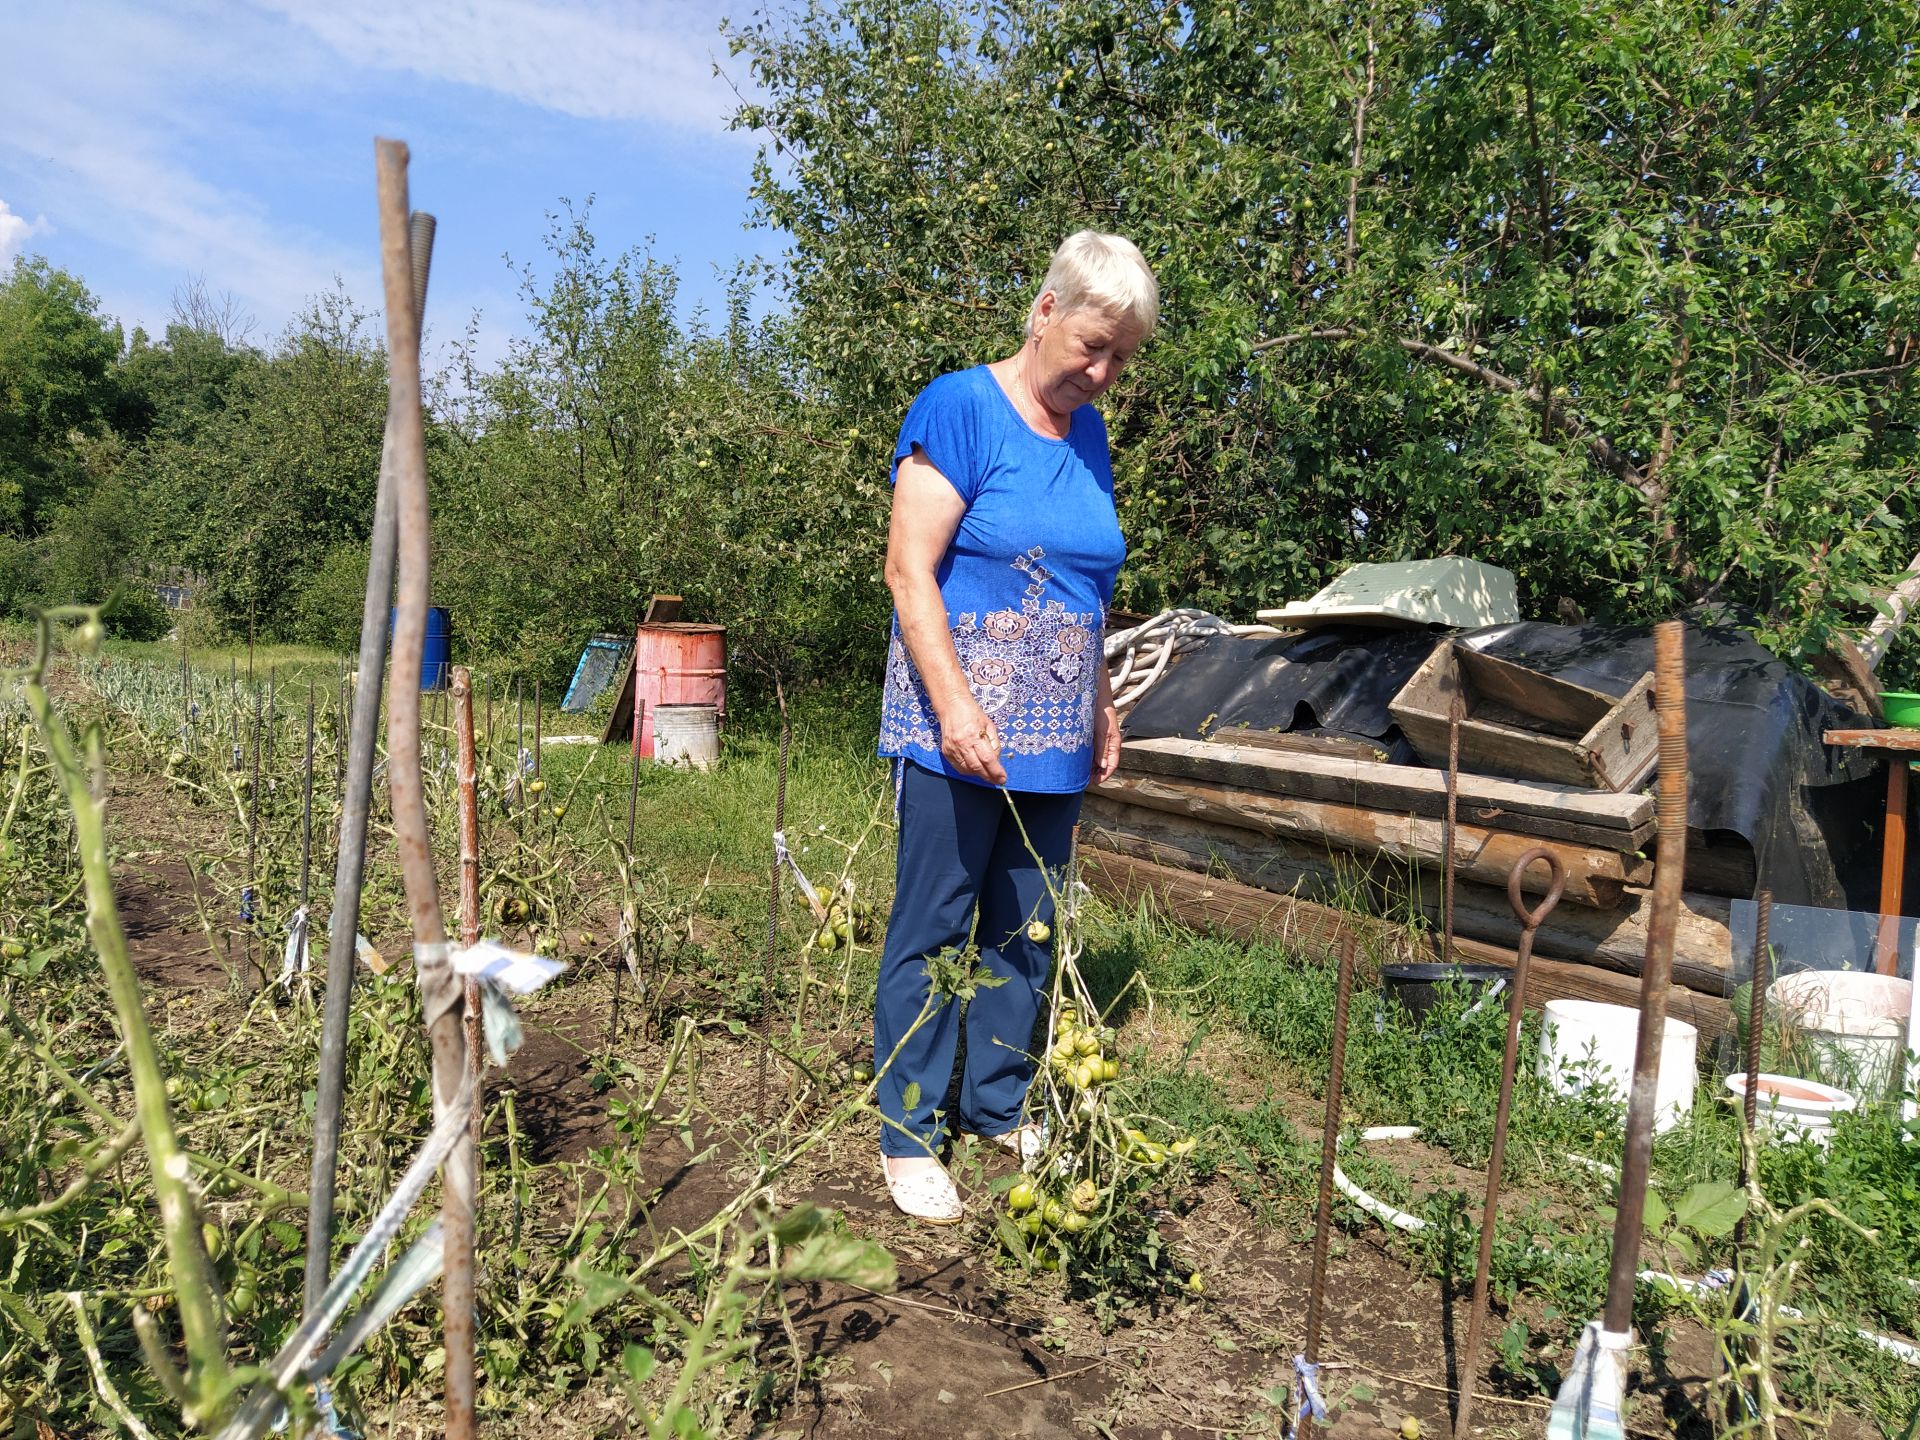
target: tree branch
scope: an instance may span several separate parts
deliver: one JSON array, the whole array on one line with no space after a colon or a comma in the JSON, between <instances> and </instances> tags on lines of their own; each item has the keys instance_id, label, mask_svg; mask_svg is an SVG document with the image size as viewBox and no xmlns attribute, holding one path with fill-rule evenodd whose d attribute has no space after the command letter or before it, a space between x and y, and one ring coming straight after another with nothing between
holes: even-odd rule
<instances>
[{"instance_id":1,"label":"tree branch","mask_svg":"<svg viewBox=\"0 0 1920 1440\"><path fill-rule=\"evenodd\" d=\"M1357 206L1361 175L1367 115L1375 84L1376 48L1372 18L1367 25L1364 81L1356 105L1353 123L1349 182L1347 199L1344 271L1351 276L1357 267Z\"/></svg>"},{"instance_id":2,"label":"tree branch","mask_svg":"<svg viewBox=\"0 0 1920 1440\"><path fill-rule=\"evenodd\" d=\"M1916 554L1909 563L1907 575L1885 596L1883 612L1875 617L1858 646L1869 670L1875 670L1888 652L1895 634L1904 625L1916 602L1920 600L1920 554Z\"/></svg>"},{"instance_id":3,"label":"tree branch","mask_svg":"<svg viewBox=\"0 0 1920 1440\"><path fill-rule=\"evenodd\" d=\"M1650 504L1657 504L1660 487L1610 441L1563 405L1549 405L1550 396L1538 385L1527 385L1463 355L1404 335L1393 340L1405 353L1459 372L1500 393L1512 395L1544 413L1553 431L1584 445L1596 463L1633 487ZM1249 349L1253 355L1311 340L1344 340L1361 338L1362 332L1350 327L1328 327L1285 334L1255 342Z\"/></svg>"}]
</instances>

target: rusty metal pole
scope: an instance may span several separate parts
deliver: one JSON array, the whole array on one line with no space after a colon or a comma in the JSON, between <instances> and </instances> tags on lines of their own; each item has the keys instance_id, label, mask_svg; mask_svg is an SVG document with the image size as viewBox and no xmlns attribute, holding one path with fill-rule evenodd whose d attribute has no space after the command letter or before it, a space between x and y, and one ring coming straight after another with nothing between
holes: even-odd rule
<instances>
[{"instance_id":1,"label":"rusty metal pole","mask_svg":"<svg viewBox=\"0 0 1920 1440\"><path fill-rule=\"evenodd\" d=\"M479 837L475 739L471 679L467 667L455 666L451 671L450 685L457 742L457 769L460 881L459 919L462 945L472 946L480 939ZM477 1147L481 1139L484 1112L479 1100L483 1050L481 1027L481 1004L478 982L470 978L464 984L465 1017L464 1022L467 1073L475 1099L470 1126L471 1139Z\"/></svg>"},{"instance_id":2,"label":"rusty metal pole","mask_svg":"<svg viewBox=\"0 0 1920 1440\"><path fill-rule=\"evenodd\" d=\"M402 142L376 141L389 373L389 402L394 434L394 490L397 524L396 614L390 662L388 765L394 829L413 933L416 970L431 1047L436 1119L462 1091L467 1066L462 1020L463 988L451 966L434 865L421 769L421 674L429 594L430 526L419 360L420 324L412 303L412 267L408 235L407 148ZM470 1440L475 1432L473 1146L463 1137L443 1166L445 1434L455 1440Z\"/></svg>"},{"instance_id":3,"label":"rusty metal pole","mask_svg":"<svg viewBox=\"0 0 1920 1440\"><path fill-rule=\"evenodd\" d=\"M1443 848L1443 933L1442 964L1452 966L1454 944L1454 898L1456 875L1457 802L1460 731L1464 716L1463 699L1458 688L1462 681L1456 664L1454 693L1450 702Z\"/></svg>"},{"instance_id":4,"label":"rusty metal pole","mask_svg":"<svg viewBox=\"0 0 1920 1440\"><path fill-rule=\"evenodd\" d=\"M1483 1317L1486 1308L1494 1234L1532 949L1537 930L1558 903L1565 888L1565 874L1559 859L1545 847L1534 847L1518 858L1510 871L1508 890L1509 901L1522 927L1511 985L1506 1037L1491 1153L1489 1160L1465 1350L1459 1366L1460 1386L1454 1429L1456 1437L1470 1434L1475 1378L1478 1369ZM1529 911L1521 889L1525 870L1536 861L1545 861L1549 869L1549 887L1539 906Z\"/></svg>"},{"instance_id":5,"label":"rusty metal pole","mask_svg":"<svg viewBox=\"0 0 1920 1440\"><path fill-rule=\"evenodd\" d=\"M1655 626L1655 693L1659 743L1657 803L1658 845L1646 954L1642 974L1640 1016L1631 1085L1608 1288L1603 1317L1604 1329L1621 1335L1631 1331L1634 1293L1642 1234L1656 1110L1656 1091L1668 1004L1677 919L1683 885L1689 779L1687 759L1685 708L1684 625L1677 620Z\"/></svg>"},{"instance_id":6,"label":"rusty metal pole","mask_svg":"<svg viewBox=\"0 0 1920 1440\"><path fill-rule=\"evenodd\" d=\"M1349 1007L1356 959L1357 942L1350 930L1342 938L1339 962L1323 1127L1323 1135L1303 1358L1308 1367L1315 1364L1319 1346L1330 1238L1333 1179L1342 1114L1342 1096ZM1304 1407L1297 1419L1296 1440L1310 1440L1312 1416Z\"/></svg>"}]
</instances>

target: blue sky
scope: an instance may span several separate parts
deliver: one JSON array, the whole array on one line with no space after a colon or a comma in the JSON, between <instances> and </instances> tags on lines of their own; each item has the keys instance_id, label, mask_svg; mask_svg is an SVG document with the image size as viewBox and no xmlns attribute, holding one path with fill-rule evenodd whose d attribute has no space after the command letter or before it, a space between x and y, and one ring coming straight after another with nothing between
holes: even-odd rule
<instances>
[{"instance_id":1,"label":"blue sky","mask_svg":"<svg viewBox=\"0 0 1920 1440\"><path fill-rule=\"evenodd\" d=\"M497 357L522 323L516 276L504 259L539 262L550 210L594 196L592 225L604 249L621 250L655 236L655 254L679 262L684 303L719 300L715 268L746 256L779 254L780 236L744 228L754 140L724 129L734 98L715 61L745 88L745 65L725 55L720 0L30 0L0 0L0 263L35 252L81 276L113 316L156 333L164 327L176 289L196 276L254 318L254 338L270 342L309 298L339 277L364 310L377 313L379 297L372 138L385 134L410 143L413 204L439 218L429 305L429 341L454 338L478 310L481 357Z\"/></svg>"}]
</instances>

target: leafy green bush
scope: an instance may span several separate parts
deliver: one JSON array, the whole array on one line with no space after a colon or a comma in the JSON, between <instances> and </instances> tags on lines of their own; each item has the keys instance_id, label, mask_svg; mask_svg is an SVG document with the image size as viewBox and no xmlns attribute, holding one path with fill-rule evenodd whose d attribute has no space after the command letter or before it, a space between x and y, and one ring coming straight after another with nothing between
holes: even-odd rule
<instances>
[{"instance_id":1,"label":"leafy green bush","mask_svg":"<svg viewBox=\"0 0 1920 1440\"><path fill-rule=\"evenodd\" d=\"M0 617L19 617L38 598L44 586L43 562L39 549L33 542L14 536L0 534Z\"/></svg>"},{"instance_id":2,"label":"leafy green bush","mask_svg":"<svg viewBox=\"0 0 1920 1440\"><path fill-rule=\"evenodd\" d=\"M150 587L138 584L128 584L116 592L103 609L102 617L109 633L118 638L136 641L158 640L168 634L174 624L174 613L165 606Z\"/></svg>"},{"instance_id":3,"label":"leafy green bush","mask_svg":"<svg viewBox=\"0 0 1920 1440\"><path fill-rule=\"evenodd\" d=\"M298 642L340 652L350 652L357 647L367 582L368 546L363 542L344 542L329 549L299 587L293 602L292 638Z\"/></svg>"}]
</instances>

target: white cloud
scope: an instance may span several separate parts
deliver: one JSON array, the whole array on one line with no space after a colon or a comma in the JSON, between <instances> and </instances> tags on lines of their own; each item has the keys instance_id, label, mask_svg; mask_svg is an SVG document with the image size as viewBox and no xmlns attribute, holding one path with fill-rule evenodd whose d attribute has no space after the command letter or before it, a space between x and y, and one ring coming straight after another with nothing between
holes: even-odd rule
<instances>
[{"instance_id":1,"label":"white cloud","mask_svg":"<svg viewBox=\"0 0 1920 1440\"><path fill-rule=\"evenodd\" d=\"M726 49L718 32L718 12L705 4L655 0L423 0L335 0L327 5L305 0L255 0L260 5L309 30L349 62L472 85L565 114L590 119L639 120L718 135L736 102L729 84L713 74L714 61Z\"/></svg>"},{"instance_id":2,"label":"white cloud","mask_svg":"<svg viewBox=\"0 0 1920 1440\"><path fill-rule=\"evenodd\" d=\"M0 264L7 264L23 249L27 239L48 227L43 216L31 221L13 212L5 200L0 200Z\"/></svg>"}]
</instances>

